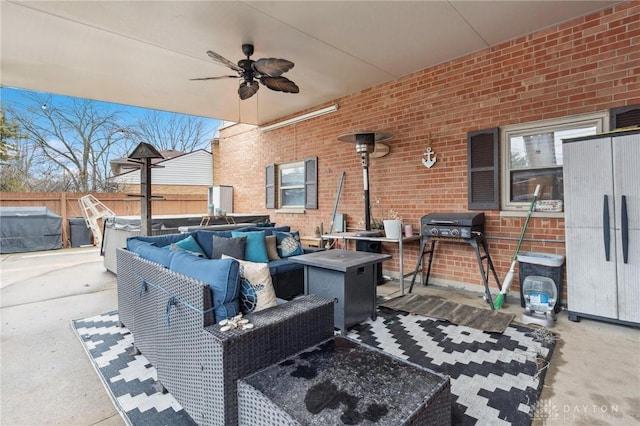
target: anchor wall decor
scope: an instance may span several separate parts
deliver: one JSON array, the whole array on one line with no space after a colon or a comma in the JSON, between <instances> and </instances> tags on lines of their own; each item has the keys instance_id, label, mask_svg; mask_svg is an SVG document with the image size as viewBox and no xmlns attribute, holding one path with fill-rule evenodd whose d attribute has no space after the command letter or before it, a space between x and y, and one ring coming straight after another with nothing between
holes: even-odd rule
<instances>
[{"instance_id":1,"label":"anchor wall decor","mask_svg":"<svg viewBox=\"0 0 640 426\"><path fill-rule=\"evenodd\" d=\"M433 152L431 147L428 147L424 153L423 156L422 163L425 167L430 168L436 163L437 159L434 152Z\"/></svg>"}]
</instances>

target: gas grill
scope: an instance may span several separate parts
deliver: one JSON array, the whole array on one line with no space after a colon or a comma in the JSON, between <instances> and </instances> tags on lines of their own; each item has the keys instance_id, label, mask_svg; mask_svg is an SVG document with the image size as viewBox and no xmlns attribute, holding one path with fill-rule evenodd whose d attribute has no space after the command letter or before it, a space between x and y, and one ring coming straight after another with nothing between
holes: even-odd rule
<instances>
[{"instance_id":1,"label":"gas grill","mask_svg":"<svg viewBox=\"0 0 640 426\"><path fill-rule=\"evenodd\" d=\"M424 236L435 237L454 238L471 239L474 233L484 233L484 213L431 213L421 217L421 234Z\"/></svg>"},{"instance_id":2,"label":"gas grill","mask_svg":"<svg viewBox=\"0 0 640 426\"><path fill-rule=\"evenodd\" d=\"M417 274L422 266L424 254L429 254L426 276L423 276L425 287L428 283L434 252L438 241L464 242L469 244L474 248L485 290L485 299L493 311L494 308L492 298L489 288L489 271L491 271L499 289L502 288L488 251L488 244L484 235L484 227L485 217L484 213L431 213L422 217L420 222L422 239L417 263L409 291L411 293ZM480 252L481 247L485 254Z\"/></svg>"}]
</instances>

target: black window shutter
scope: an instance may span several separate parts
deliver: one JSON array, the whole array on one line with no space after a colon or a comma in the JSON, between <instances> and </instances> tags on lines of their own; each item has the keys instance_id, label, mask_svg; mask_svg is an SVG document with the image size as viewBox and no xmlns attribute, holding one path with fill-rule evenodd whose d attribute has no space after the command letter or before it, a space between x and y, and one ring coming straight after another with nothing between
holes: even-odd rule
<instances>
[{"instance_id":1,"label":"black window shutter","mask_svg":"<svg viewBox=\"0 0 640 426\"><path fill-rule=\"evenodd\" d=\"M467 141L468 193L468 208L471 210L476 210L499 209L499 129L497 128L474 131L468 133Z\"/></svg>"},{"instance_id":2,"label":"black window shutter","mask_svg":"<svg viewBox=\"0 0 640 426\"><path fill-rule=\"evenodd\" d=\"M304 161L305 167L305 209L318 209L318 197L317 174L317 157L313 158L307 159Z\"/></svg>"},{"instance_id":3,"label":"black window shutter","mask_svg":"<svg viewBox=\"0 0 640 426\"><path fill-rule=\"evenodd\" d=\"M265 173L265 206L267 209L271 209L275 208L275 164L270 164L266 166Z\"/></svg>"},{"instance_id":4,"label":"black window shutter","mask_svg":"<svg viewBox=\"0 0 640 426\"><path fill-rule=\"evenodd\" d=\"M635 105L631 106L627 106L610 109L610 130L620 129L622 128L634 126L640 126L640 105Z\"/></svg>"}]
</instances>

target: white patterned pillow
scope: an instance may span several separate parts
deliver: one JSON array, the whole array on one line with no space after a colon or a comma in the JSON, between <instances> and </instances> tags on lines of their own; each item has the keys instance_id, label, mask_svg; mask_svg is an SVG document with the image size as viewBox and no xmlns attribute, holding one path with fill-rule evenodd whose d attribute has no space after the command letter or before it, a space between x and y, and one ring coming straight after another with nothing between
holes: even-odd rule
<instances>
[{"instance_id":1,"label":"white patterned pillow","mask_svg":"<svg viewBox=\"0 0 640 426\"><path fill-rule=\"evenodd\" d=\"M240 265L240 269L239 273L241 278L240 301L240 309L244 314L259 311L277 305L277 301L268 264L260 262L254 262L236 259ZM231 257L230 256L222 255L222 259Z\"/></svg>"}]
</instances>

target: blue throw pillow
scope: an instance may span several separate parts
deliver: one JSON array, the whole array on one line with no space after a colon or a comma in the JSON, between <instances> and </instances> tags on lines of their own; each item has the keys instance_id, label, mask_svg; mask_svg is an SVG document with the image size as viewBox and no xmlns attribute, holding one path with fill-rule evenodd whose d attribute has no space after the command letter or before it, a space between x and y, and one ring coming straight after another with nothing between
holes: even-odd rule
<instances>
[{"instance_id":1,"label":"blue throw pillow","mask_svg":"<svg viewBox=\"0 0 640 426\"><path fill-rule=\"evenodd\" d=\"M244 258L246 261L268 263L269 261L268 254L266 246L265 233L264 231L256 231L248 232L232 231L232 237L239 237L246 236L245 254Z\"/></svg>"},{"instance_id":2,"label":"blue throw pillow","mask_svg":"<svg viewBox=\"0 0 640 426\"><path fill-rule=\"evenodd\" d=\"M197 257L181 252L174 252L170 265L171 270L202 281L208 284L211 290L215 317L216 321L218 322L236 315L240 312L240 305L239 301L240 291L240 286L239 263L234 259L205 259Z\"/></svg>"},{"instance_id":3,"label":"blue throw pillow","mask_svg":"<svg viewBox=\"0 0 640 426\"><path fill-rule=\"evenodd\" d=\"M173 250L183 250L197 256L207 258L207 255L201 247L194 238L193 236L189 235L188 237L164 247Z\"/></svg>"},{"instance_id":4,"label":"blue throw pillow","mask_svg":"<svg viewBox=\"0 0 640 426\"><path fill-rule=\"evenodd\" d=\"M305 254L300 243L300 239L298 230L293 232L274 232L276 238L278 254L282 258L298 255Z\"/></svg>"}]
</instances>

